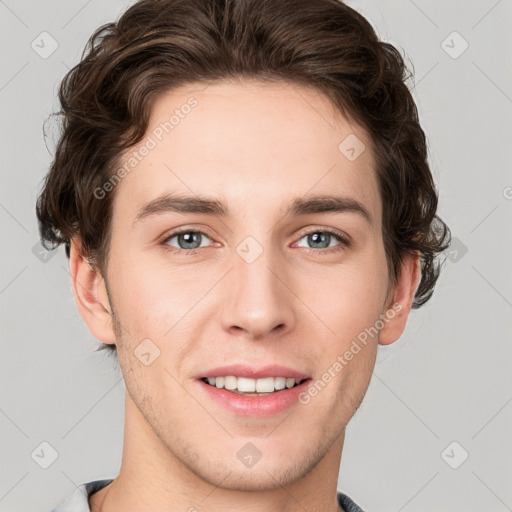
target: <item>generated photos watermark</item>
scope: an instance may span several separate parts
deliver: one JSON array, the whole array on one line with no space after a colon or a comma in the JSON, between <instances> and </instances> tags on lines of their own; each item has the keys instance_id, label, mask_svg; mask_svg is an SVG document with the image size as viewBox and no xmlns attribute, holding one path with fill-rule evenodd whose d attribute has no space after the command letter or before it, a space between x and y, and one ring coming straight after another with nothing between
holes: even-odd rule
<instances>
[{"instance_id":1,"label":"generated photos watermark","mask_svg":"<svg viewBox=\"0 0 512 512\"><path fill-rule=\"evenodd\" d=\"M106 197L107 193L111 192L119 182L135 168L139 162L143 160L153 149L155 149L165 136L172 132L180 123L198 104L197 98L191 96L187 101L178 108L175 109L173 115L170 116L168 120L160 123L152 130L151 134L146 136L143 143L135 150L128 154L123 165L116 170L104 184L100 187L95 188L93 194L95 198L100 200Z\"/></svg>"},{"instance_id":2,"label":"generated photos watermark","mask_svg":"<svg viewBox=\"0 0 512 512\"><path fill-rule=\"evenodd\" d=\"M359 333L355 339L353 339L349 349L342 354L337 356L336 361L332 363L323 375L313 383L309 385L307 389L299 394L298 399L301 404L306 405L335 378L338 373L367 345L369 338L374 338L384 326L388 322L395 317L398 312L404 307L399 303L395 303L385 313L380 315L379 319L370 327L368 327Z\"/></svg>"}]
</instances>

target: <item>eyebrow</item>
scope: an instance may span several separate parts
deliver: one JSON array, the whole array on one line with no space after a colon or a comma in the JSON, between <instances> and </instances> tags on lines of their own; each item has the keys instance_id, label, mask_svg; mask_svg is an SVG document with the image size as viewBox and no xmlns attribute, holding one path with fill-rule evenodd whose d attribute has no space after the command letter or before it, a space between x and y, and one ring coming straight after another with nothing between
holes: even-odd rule
<instances>
[{"instance_id":1,"label":"eyebrow","mask_svg":"<svg viewBox=\"0 0 512 512\"><path fill-rule=\"evenodd\" d=\"M133 225L150 216L171 212L182 213L205 214L223 217L229 216L229 210L226 204L218 199L196 195L192 196L171 193L167 193L156 198L143 205L136 216ZM296 216L321 213L343 213L350 212L359 214L371 225L373 224L371 215L365 206L353 198L347 196L327 195L316 195L296 198L290 203L283 216Z\"/></svg>"}]
</instances>

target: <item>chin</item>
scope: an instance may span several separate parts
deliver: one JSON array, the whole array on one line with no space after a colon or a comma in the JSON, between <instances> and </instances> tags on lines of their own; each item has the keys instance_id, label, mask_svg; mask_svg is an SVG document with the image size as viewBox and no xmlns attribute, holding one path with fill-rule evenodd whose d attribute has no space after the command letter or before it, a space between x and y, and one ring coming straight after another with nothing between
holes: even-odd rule
<instances>
[{"instance_id":1,"label":"chin","mask_svg":"<svg viewBox=\"0 0 512 512\"><path fill-rule=\"evenodd\" d=\"M190 470L202 479L217 487L229 490L250 492L255 491L259 492L276 490L300 480L312 470L322 458L321 453L317 452L316 454L301 452L294 454L290 452L285 456L270 452L266 457L264 453L261 458L250 467L246 467L244 463L237 459L229 461L225 459L226 453L218 455L225 458L219 463L213 464L205 459L195 459L193 462L189 460L186 464Z\"/></svg>"},{"instance_id":2,"label":"chin","mask_svg":"<svg viewBox=\"0 0 512 512\"><path fill-rule=\"evenodd\" d=\"M299 479L303 476L302 472L293 471L291 467L281 467L269 469L262 467L258 468L254 467L250 469L232 469L227 477L216 483L220 488L237 491L248 492L259 492L276 490L290 484Z\"/></svg>"}]
</instances>

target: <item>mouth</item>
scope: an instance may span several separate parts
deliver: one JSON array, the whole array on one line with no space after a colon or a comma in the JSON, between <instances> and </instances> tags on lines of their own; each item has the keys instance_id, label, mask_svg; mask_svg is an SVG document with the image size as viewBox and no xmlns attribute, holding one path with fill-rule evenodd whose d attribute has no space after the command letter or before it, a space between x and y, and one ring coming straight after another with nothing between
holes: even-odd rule
<instances>
[{"instance_id":1,"label":"mouth","mask_svg":"<svg viewBox=\"0 0 512 512\"><path fill-rule=\"evenodd\" d=\"M225 376L211 377L204 377L199 380L211 387L228 391L234 394L255 397L273 395L299 386L311 378L274 377L265 377L256 379L252 378L230 375Z\"/></svg>"},{"instance_id":2,"label":"mouth","mask_svg":"<svg viewBox=\"0 0 512 512\"><path fill-rule=\"evenodd\" d=\"M199 384L199 388L205 397L231 413L241 416L250 417L273 417L300 403L299 397L306 389L312 379L310 374L297 370L291 367L274 364L260 367L242 363L214 368L195 376L196 380Z\"/></svg>"}]
</instances>

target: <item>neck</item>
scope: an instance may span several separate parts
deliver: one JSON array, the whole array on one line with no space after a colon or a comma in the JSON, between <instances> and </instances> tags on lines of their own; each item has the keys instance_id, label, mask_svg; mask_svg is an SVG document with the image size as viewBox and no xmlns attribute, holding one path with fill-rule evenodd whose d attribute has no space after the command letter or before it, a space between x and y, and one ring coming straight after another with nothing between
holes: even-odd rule
<instances>
[{"instance_id":1,"label":"neck","mask_svg":"<svg viewBox=\"0 0 512 512\"><path fill-rule=\"evenodd\" d=\"M119 474L112 483L89 498L91 512L113 512L119 510L130 512L145 510L159 510L169 512L209 512L240 509L246 512L302 512L306 510L337 512L340 508L337 503L337 483L345 432L342 432L319 461L305 461L298 479L286 481L286 472L274 472L266 470L256 464L237 480L228 478L234 473L221 464L215 465L205 463L206 471L195 471L197 465L187 464L188 460L182 460L163 443L126 393L125 410L125 425L122 462ZM247 483L258 470L266 475L257 488L247 489ZM186 452L191 458L195 454ZM218 472L209 469L219 468ZM241 439L240 446L246 442Z\"/></svg>"}]
</instances>

